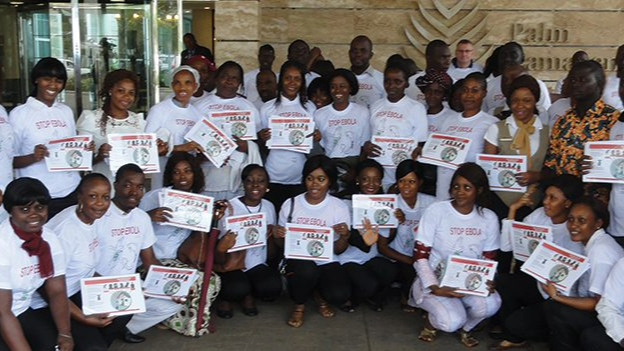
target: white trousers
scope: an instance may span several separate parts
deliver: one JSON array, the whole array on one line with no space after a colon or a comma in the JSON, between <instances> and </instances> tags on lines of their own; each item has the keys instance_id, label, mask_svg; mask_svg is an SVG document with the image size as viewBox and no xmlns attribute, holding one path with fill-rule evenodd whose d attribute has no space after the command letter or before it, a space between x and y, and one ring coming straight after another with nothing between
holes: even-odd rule
<instances>
[{"instance_id":1,"label":"white trousers","mask_svg":"<svg viewBox=\"0 0 624 351\"><path fill-rule=\"evenodd\" d=\"M146 312L133 315L131 319L126 326L133 334L137 334L167 319L180 311L183 306L182 304L178 304L171 300L152 298L146 298Z\"/></svg>"},{"instance_id":2,"label":"white trousers","mask_svg":"<svg viewBox=\"0 0 624 351\"><path fill-rule=\"evenodd\" d=\"M428 312L431 325L436 329L446 332L454 332L461 328L466 331L470 331L483 320L495 314L501 306L501 299L499 294L496 292L487 297L467 296L460 298L455 298L441 297L430 294L425 294L421 303L415 305Z\"/></svg>"}]
</instances>

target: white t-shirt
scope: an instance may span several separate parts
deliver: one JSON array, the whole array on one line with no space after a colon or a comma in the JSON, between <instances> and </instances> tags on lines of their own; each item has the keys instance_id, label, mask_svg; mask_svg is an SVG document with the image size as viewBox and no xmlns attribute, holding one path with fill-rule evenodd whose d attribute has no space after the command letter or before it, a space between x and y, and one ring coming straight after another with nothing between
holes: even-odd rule
<instances>
[{"instance_id":1,"label":"white t-shirt","mask_svg":"<svg viewBox=\"0 0 624 351\"><path fill-rule=\"evenodd\" d=\"M603 101L607 104L611 106L620 111L624 109L624 106L619 96L619 87L620 79L615 76L611 76L607 78L605 86L602 97Z\"/></svg>"},{"instance_id":2,"label":"white t-shirt","mask_svg":"<svg viewBox=\"0 0 624 351\"><path fill-rule=\"evenodd\" d=\"M427 115L425 107L420 103L413 100L407 96L405 96L395 103L391 102L385 98L377 101L370 107L371 115L370 123L372 135L377 136L393 137L410 138L418 143L427 141ZM383 177L384 188L395 182L395 173L396 167L384 167L384 179Z\"/></svg>"},{"instance_id":3,"label":"white t-shirt","mask_svg":"<svg viewBox=\"0 0 624 351\"><path fill-rule=\"evenodd\" d=\"M45 144L52 140L75 136L76 132L75 122L72 110L66 105L56 102L50 107L33 97L28 97L26 103L12 110L9 116L9 121L14 133L14 141L13 145L15 156L22 156L32 154L36 145ZM49 172L44 159L26 167L17 169L17 177L30 177L41 180L49 191L52 198L63 198L75 190L80 180L79 172L68 171L64 172Z\"/></svg>"},{"instance_id":4,"label":"white t-shirt","mask_svg":"<svg viewBox=\"0 0 624 351\"><path fill-rule=\"evenodd\" d=\"M405 94L415 101L419 102L424 105L426 105L425 97L423 92L421 90L416 84L416 79L426 74L425 70L415 74L408 78L408 82L409 84L405 91Z\"/></svg>"},{"instance_id":5,"label":"white t-shirt","mask_svg":"<svg viewBox=\"0 0 624 351\"><path fill-rule=\"evenodd\" d=\"M624 291L624 259L620 259L613 267L605 283L602 297L596 308L598 314L598 318L606 329L606 333L612 338L614 342L619 343L624 337L624 294L621 293Z\"/></svg>"},{"instance_id":6,"label":"white t-shirt","mask_svg":"<svg viewBox=\"0 0 624 351\"><path fill-rule=\"evenodd\" d=\"M540 119L536 117L533 127L535 128L535 132L529 136L530 149L532 153L531 155L535 155L539 148L540 138L540 130L544 127ZM488 129L484 137L485 141L486 141L492 145L498 147L499 133L498 123L493 123ZM508 126L509 132L512 138L514 137L518 129L518 127L515 118L512 116L510 116L505 119L505 124ZM516 151L519 153L519 150Z\"/></svg>"},{"instance_id":7,"label":"white t-shirt","mask_svg":"<svg viewBox=\"0 0 624 351\"><path fill-rule=\"evenodd\" d=\"M7 113L3 106L0 105L0 190L3 192L7 184L13 180L13 159L14 155L13 146L14 140L13 131L8 119Z\"/></svg>"},{"instance_id":8,"label":"white t-shirt","mask_svg":"<svg viewBox=\"0 0 624 351\"><path fill-rule=\"evenodd\" d=\"M149 215L139 208L136 208L127 213L118 208L112 201L110 207L105 215L94 223L100 245L99 248L100 259L95 271L103 276L107 276L125 274L131 274L135 272L138 265L140 252L154 245L156 241Z\"/></svg>"},{"instance_id":9,"label":"white t-shirt","mask_svg":"<svg viewBox=\"0 0 624 351\"><path fill-rule=\"evenodd\" d=\"M129 111L128 117L124 119L118 119L108 116L106 126L104 132L100 127L100 122L103 112L100 108L97 110L84 110L77 122L78 135L92 135L94 141L96 154L102 144L108 143L108 134L142 133L144 131L146 122L142 113L136 113ZM108 159L93 165L93 172L97 172L106 176L112 184L114 180L114 176L110 170Z\"/></svg>"},{"instance_id":10,"label":"white t-shirt","mask_svg":"<svg viewBox=\"0 0 624 351\"><path fill-rule=\"evenodd\" d=\"M269 151L265 166L272 183L285 184L301 184L301 172L306 160L306 155L302 153L286 150L273 149ZM315 109L314 104L309 101L306 102L305 108L301 105L299 97L292 101L282 95L278 105L277 99L269 100L263 107L260 112L262 123L262 128L269 128L269 119L271 116L313 118Z\"/></svg>"},{"instance_id":11,"label":"white t-shirt","mask_svg":"<svg viewBox=\"0 0 624 351\"><path fill-rule=\"evenodd\" d=\"M267 222L267 226L276 224L276 213L273 204L267 200L262 199L260 205L256 206L247 206L241 201L239 197L236 197L229 200L229 202L232 207L232 216L260 213L264 213ZM246 250L245 261L245 271L249 270L261 264L266 265L267 255L267 246L262 246ZM225 225L225 218L220 221L220 238L226 234ZM227 213L228 217L231 214Z\"/></svg>"},{"instance_id":12,"label":"white t-shirt","mask_svg":"<svg viewBox=\"0 0 624 351\"><path fill-rule=\"evenodd\" d=\"M16 316L20 315L30 307L32 298L37 289L43 285L46 280L40 277L39 266L39 260L37 256L29 256L27 252L21 247L24 242L15 233L10 223L9 218L0 224L0 257L0 289L11 290L12 296L12 304L11 311ZM42 238L49 244L54 268L54 277L60 276L65 274L65 259L61 245L58 240L56 234L51 230L45 227L43 227Z\"/></svg>"},{"instance_id":13,"label":"white t-shirt","mask_svg":"<svg viewBox=\"0 0 624 351\"><path fill-rule=\"evenodd\" d=\"M554 125L560 117L564 116L571 107L571 102L570 98L560 98L553 103L548 110L549 121L548 121L551 132Z\"/></svg>"},{"instance_id":14,"label":"white t-shirt","mask_svg":"<svg viewBox=\"0 0 624 351\"><path fill-rule=\"evenodd\" d=\"M257 68L253 70L248 72L244 76L244 94L249 101L253 101L261 99L257 91L256 80L257 76L261 69Z\"/></svg>"},{"instance_id":15,"label":"white t-shirt","mask_svg":"<svg viewBox=\"0 0 624 351\"><path fill-rule=\"evenodd\" d=\"M152 222L153 231L156 239L156 241L153 246L154 253L157 259L161 260L166 259L175 259L177 256L177 251L179 247L191 234L191 230L168 225L161 225L160 223ZM139 205L140 209L146 212L156 208L160 207L160 198L164 193L165 188L160 188L151 191L144 195Z\"/></svg>"},{"instance_id":16,"label":"white t-shirt","mask_svg":"<svg viewBox=\"0 0 624 351\"><path fill-rule=\"evenodd\" d=\"M428 135L435 133L440 133L442 126L446 120L452 116L458 113L450 108L443 105L443 109L439 113L435 114L427 114L428 130Z\"/></svg>"},{"instance_id":17,"label":"white t-shirt","mask_svg":"<svg viewBox=\"0 0 624 351\"><path fill-rule=\"evenodd\" d=\"M484 137L486 132L491 125L499 121L498 119L481 111L475 115L467 118L463 117L461 113L457 113L453 116L447 118L443 124L440 132L444 134L468 138L473 140L467 154L465 162L475 162L477 153L483 153L484 143ZM438 200L448 199L449 196L448 192L454 170L443 167L437 167L436 196Z\"/></svg>"},{"instance_id":18,"label":"white t-shirt","mask_svg":"<svg viewBox=\"0 0 624 351\"><path fill-rule=\"evenodd\" d=\"M497 250L500 246L498 217L491 210L484 208L480 210L474 208L472 212L466 215L460 213L455 210L450 201L441 201L433 204L427 208L422 216L415 239L431 249L429 263L434 272L441 272L440 268L444 267L446 258L451 255L457 255L468 258L482 258L483 252Z\"/></svg>"},{"instance_id":19,"label":"white t-shirt","mask_svg":"<svg viewBox=\"0 0 624 351\"><path fill-rule=\"evenodd\" d=\"M463 79L469 74L475 72L483 72L484 67L478 63L473 61L469 67L463 68L457 67L453 61L446 72L453 80L453 82Z\"/></svg>"},{"instance_id":20,"label":"white t-shirt","mask_svg":"<svg viewBox=\"0 0 624 351\"><path fill-rule=\"evenodd\" d=\"M401 254L412 257L414 250L414 244L419 228L419 224L425 210L436 201L435 197L421 193L417 193L417 201L414 208L409 207L400 194L398 197L398 208L402 210L405 216L405 220L404 223L399 225L396 231L396 235L394 239L388 246ZM388 237L388 234L380 233L383 237Z\"/></svg>"},{"instance_id":21,"label":"white t-shirt","mask_svg":"<svg viewBox=\"0 0 624 351\"><path fill-rule=\"evenodd\" d=\"M234 151L230 158L227 165L217 168L210 162L203 162L202 167L205 176L206 190L211 192L230 191L236 191L239 189L230 189L230 181L231 177L236 177L240 178L240 174L232 172L232 164L244 164L247 159L247 155L238 151ZM238 96L228 99L224 99L212 93L209 97L197 105L201 115L210 119L210 113L215 112L244 110L251 111L253 120L255 124L257 132L261 130L261 119L258 111L250 101L242 97Z\"/></svg>"},{"instance_id":22,"label":"white t-shirt","mask_svg":"<svg viewBox=\"0 0 624 351\"><path fill-rule=\"evenodd\" d=\"M328 227L332 227L336 224L342 223L351 224L350 210L343 201L331 195L327 194L324 200L320 203L315 205L309 204L305 198L305 193L294 197L294 209L292 213L291 223ZM279 226L285 226L290 212L293 201L288 198L283 204L279 214L278 220ZM318 265L322 265L330 262L325 262L313 261ZM334 232L334 241L338 241L338 235ZM338 262L338 257L334 254L334 262Z\"/></svg>"},{"instance_id":23,"label":"white t-shirt","mask_svg":"<svg viewBox=\"0 0 624 351\"><path fill-rule=\"evenodd\" d=\"M326 155L331 158L340 158L352 156L358 156L364 143L370 139L370 114L367 108L361 105L354 103L349 103L348 107L342 111L337 111L331 104L320 109L315 112L314 117L316 124L322 135L321 145L325 148Z\"/></svg>"},{"instance_id":24,"label":"white t-shirt","mask_svg":"<svg viewBox=\"0 0 624 351\"><path fill-rule=\"evenodd\" d=\"M587 243L585 249L585 254L588 258L591 268L582 275L578 282L578 296L583 297L602 295L604 290L605 283L610 272L615 263L624 256L624 249L608 234L602 229L598 229L592 236Z\"/></svg>"},{"instance_id":25,"label":"white t-shirt","mask_svg":"<svg viewBox=\"0 0 624 351\"><path fill-rule=\"evenodd\" d=\"M610 223L608 231L611 235L619 237L624 237L624 184L612 184L609 203ZM610 140L624 140L624 123L618 121L613 126L610 132Z\"/></svg>"},{"instance_id":26,"label":"white t-shirt","mask_svg":"<svg viewBox=\"0 0 624 351\"><path fill-rule=\"evenodd\" d=\"M498 107L505 106L506 102L506 99L501 89L502 75L497 76L487 82L487 95L483 102L482 110L492 112ZM547 116L546 112L551 105L550 95L547 87L543 81L536 79L540 89L540 97L536 104L540 116Z\"/></svg>"},{"instance_id":27,"label":"white t-shirt","mask_svg":"<svg viewBox=\"0 0 624 351\"><path fill-rule=\"evenodd\" d=\"M368 108L369 108L378 100L385 98L386 95L383 82L384 78L383 73L375 69L369 65L367 69L360 75L356 75L359 85L359 89L356 95L351 97L350 101L357 103Z\"/></svg>"}]
</instances>

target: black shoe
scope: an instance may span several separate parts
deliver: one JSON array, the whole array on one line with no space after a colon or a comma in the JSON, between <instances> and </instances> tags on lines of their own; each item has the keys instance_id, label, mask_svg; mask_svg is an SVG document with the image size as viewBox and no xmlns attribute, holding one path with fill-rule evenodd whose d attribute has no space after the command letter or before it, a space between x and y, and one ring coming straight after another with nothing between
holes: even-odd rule
<instances>
[{"instance_id":1,"label":"black shoe","mask_svg":"<svg viewBox=\"0 0 624 351\"><path fill-rule=\"evenodd\" d=\"M220 318L227 319L231 319L233 316L233 312L231 309L227 310L221 310L217 309L217 314Z\"/></svg>"},{"instance_id":2,"label":"black shoe","mask_svg":"<svg viewBox=\"0 0 624 351\"><path fill-rule=\"evenodd\" d=\"M123 336L123 340L127 343L141 343L145 341L146 339L145 337L135 334L134 334L129 330L126 328Z\"/></svg>"},{"instance_id":3,"label":"black shoe","mask_svg":"<svg viewBox=\"0 0 624 351\"><path fill-rule=\"evenodd\" d=\"M257 308L255 306L253 307L243 307L243 313L247 316L254 317L252 316L257 316L259 312Z\"/></svg>"}]
</instances>

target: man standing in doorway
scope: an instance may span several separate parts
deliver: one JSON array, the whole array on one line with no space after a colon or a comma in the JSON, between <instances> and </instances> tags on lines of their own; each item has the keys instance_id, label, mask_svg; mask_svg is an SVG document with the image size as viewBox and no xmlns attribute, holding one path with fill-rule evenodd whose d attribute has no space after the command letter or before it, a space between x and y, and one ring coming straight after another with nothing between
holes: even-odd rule
<instances>
[{"instance_id":1,"label":"man standing in doorway","mask_svg":"<svg viewBox=\"0 0 624 351\"><path fill-rule=\"evenodd\" d=\"M181 53L181 64L183 65L187 64L189 57L201 55L205 57L214 62L214 57L210 49L207 48L198 44L195 37L192 33L186 33L183 37L183 41L186 49Z\"/></svg>"}]
</instances>

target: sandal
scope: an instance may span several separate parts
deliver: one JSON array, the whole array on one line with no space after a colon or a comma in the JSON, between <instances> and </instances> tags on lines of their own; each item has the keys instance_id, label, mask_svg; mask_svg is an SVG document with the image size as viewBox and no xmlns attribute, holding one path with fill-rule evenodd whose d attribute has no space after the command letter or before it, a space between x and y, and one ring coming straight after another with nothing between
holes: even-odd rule
<instances>
[{"instance_id":1,"label":"sandal","mask_svg":"<svg viewBox=\"0 0 624 351\"><path fill-rule=\"evenodd\" d=\"M297 328L301 327L303 324L303 320L305 308L304 306L295 306L288 321L287 322L288 325L292 327Z\"/></svg>"},{"instance_id":2,"label":"sandal","mask_svg":"<svg viewBox=\"0 0 624 351\"><path fill-rule=\"evenodd\" d=\"M503 340L501 341L493 344L488 347L488 350L501 351L508 350L516 348L526 348L529 346L527 342L523 341L518 343L511 342L507 340Z\"/></svg>"},{"instance_id":3,"label":"sandal","mask_svg":"<svg viewBox=\"0 0 624 351\"><path fill-rule=\"evenodd\" d=\"M326 301L320 301L318 305L318 310L321 316L325 318L330 318L332 317L336 314Z\"/></svg>"},{"instance_id":4,"label":"sandal","mask_svg":"<svg viewBox=\"0 0 624 351\"><path fill-rule=\"evenodd\" d=\"M425 342L434 342L437 336L437 330L435 329L430 329L424 326L418 336L418 339Z\"/></svg>"},{"instance_id":5,"label":"sandal","mask_svg":"<svg viewBox=\"0 0 624 351\"><path fill-rule=\"evenodd\" d=\"M476 347L479 343L479 341L469 332L462 329L459 332L459 334L460 342L465 346L469 348Z\"/></svg>"}]
</instances>

